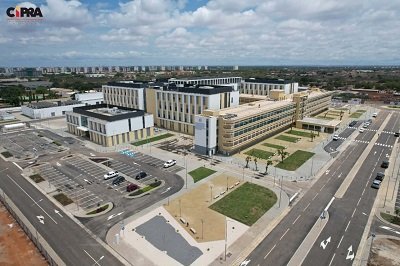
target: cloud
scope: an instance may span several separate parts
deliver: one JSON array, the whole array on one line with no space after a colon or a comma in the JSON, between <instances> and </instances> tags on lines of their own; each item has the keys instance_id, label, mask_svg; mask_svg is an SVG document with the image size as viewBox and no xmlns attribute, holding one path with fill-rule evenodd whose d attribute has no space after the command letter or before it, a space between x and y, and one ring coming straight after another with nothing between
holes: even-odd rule
<instances>
[{"instance_id":1,"label":"cloud","mask_svg":"<svg viewBox=\"0 0 400 266\"><path fill-rule=\"evenodd\" d=\"M87 24L91 22L93 18L87 7L84 6L80 1L74 0L47 0L45 4L41 6L41 9L45 18L46 23L56 26L65 26L69 27L74 26L82 26Z\"/></svg>"}]
</instances>

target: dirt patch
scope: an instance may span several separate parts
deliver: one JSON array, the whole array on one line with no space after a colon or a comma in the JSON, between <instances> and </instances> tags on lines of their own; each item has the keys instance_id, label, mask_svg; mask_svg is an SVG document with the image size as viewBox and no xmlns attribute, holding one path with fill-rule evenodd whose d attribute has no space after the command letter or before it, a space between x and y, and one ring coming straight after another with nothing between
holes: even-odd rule
<instances>
[{"instance_id":1,"label":"dirt patch","mask_svg":"<svg viewBox=\"0 0 400 266\"><path fill-rule=\"evenodd\" d=\"M33 244L2 204L0 204L0 265L6 266L29 265L42 266L48 265L47 263Z\"/></svg>"},{"instance_id":2,"label":"dirt patch","mask_svg":"<svg viewBox=\"0 0 400 266\"><path fill-rule=\"evenodd\" d=\"M400 240L383 238L384 239L378 239L374 240L368 264L368 266L396 266L400 265L400 257L398 256L398 252L400 249Z\"/></svg>"}]
</instances>

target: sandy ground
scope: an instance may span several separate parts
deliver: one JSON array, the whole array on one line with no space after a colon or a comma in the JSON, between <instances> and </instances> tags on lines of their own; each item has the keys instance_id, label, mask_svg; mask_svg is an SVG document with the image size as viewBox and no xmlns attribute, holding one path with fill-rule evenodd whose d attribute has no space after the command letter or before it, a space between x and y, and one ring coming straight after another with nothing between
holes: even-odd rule
<instances>
[{"instance_id":1,"label":"sandy ground","mask_svg":"<svg viewBox=\"0 0 400 266\"><path fill-rule=\"evenodd\" d=\"M400 258L398 255L400 248L400 240L383 238L384 239L378 239L374 240L369 262L368 263L369 266L396 266L400 265Z\"/></svg>"},{"instance_id":2,"label":"sandy ground","mask_svg":"<svg viewBox=\"0 0 400 266\"><path fill-rule=\"evenodd\" d=\"M48 265L47 263L30 240L22 230L13 218L8 212L3 205L0 205L0 265L5 266L30 265L39 266L43 265Z\"/></svg>"},{"instance_id":3,"label":"sandy ground","mask_svg":"<svg viewBox=\"0 0 400 266\"><path fill-rule=\"evenodd\" d=\"M227 183L228 181L228 187L230 187L240 180L236 179L238 178L223 174L213 178L205 183L197 187L177 198L169 202L169 205L164 206L167 211L180 223L181 216L185 221L189 223L189 226L182 225L186 231L190 233L190 228L194 228L197 233L195 237L196 241L200 242L204 242L222 240L225 238L225 216L207 207L222 197L221 195L217 200L213 198L221 193L221 192L226 191ZM211 199L211 185L212 187L212 202ZM204 230L202 233L202 225ZM235 186L236 189L239 186Z\"/></svg>"}]
</instances>

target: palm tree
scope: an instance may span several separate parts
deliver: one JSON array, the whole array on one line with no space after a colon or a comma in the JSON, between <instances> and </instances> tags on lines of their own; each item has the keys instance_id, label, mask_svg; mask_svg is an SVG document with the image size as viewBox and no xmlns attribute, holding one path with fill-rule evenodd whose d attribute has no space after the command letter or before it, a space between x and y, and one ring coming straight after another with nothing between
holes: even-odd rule
<instances>
[{"instance_id":1,"label":"palm tree","mask_svg":"<svg viewBox=\"0 0 400 266\"><path fill-rule=\"evenodd\" d=\"M248 165L251 160L251 158L252 157L248 156L246 158L246 166L244 167L248 168Z\"/></svg>"},{"instance_id":2,"label":"palm tree","mask_svg":"<svg viewBox=\"0 0 400 266\"><path fill-rule=\"evenodd\" d=\"M254 158L255 168L256 166L256 172L258 170L257 167L257 158Z\"/></svg>"},{"instance_id":3,"label":"palm tree","mask_svg":"<svg viewBox=\"0 0 400 266\"><path fill-rule=\"evenodd\" d=\"M283 160L290 154L284 150L287 148L283 148L285 149L278 149L278 154L281 158L281 162L283 162Z\"/></svg>"},{"instance_id":4,"label":"palm tree","mask_svg":"<svg viewBox=\"0 0 400 266\"><path fill-rule=\"evenodd\" d=\"M268 169L269 165L272 165L272 163L273 165L272 160L267 160L267 162L265 170L265 174L267 174Z\"/></svg>"}]
</instances>

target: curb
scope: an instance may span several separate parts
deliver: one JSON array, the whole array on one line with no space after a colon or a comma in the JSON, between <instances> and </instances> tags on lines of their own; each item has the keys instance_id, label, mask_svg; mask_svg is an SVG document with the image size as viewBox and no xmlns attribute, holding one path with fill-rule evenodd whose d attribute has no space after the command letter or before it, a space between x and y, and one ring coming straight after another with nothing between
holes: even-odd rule
<instances>
[{"instance_id":1,"label":"curb","mask_svg":"<svg viewBox=\"0 0 400 266\"><path fill-rule=\"evenodd\" d=\"M159 186L152 189L141 194L134 196L129 196L129 194L125 196L124 197L124 198L131 199L139 198L150 194L155 191L163 187L164 187L165 183L165 181L160 179L161 183Z\"/></svg>"},{"instance_id":2,"label":"curb","mask_svg":"<svg viewBox=\"0 0 400 266\"><path fill-rule=\"evenodd\" d=\"M100 216L107 213L113 209L114 205L112 202L108 202L108 203L102 205L98 207L93 208L86 212L87 213L89 213L96 210L97 209L102 207L106 205L108 205L107 209L99 213L91 214L81 214L77 213L73 214L75 217L84 218L91 218L95 217Z\"/></svg>"}]
</instances>

